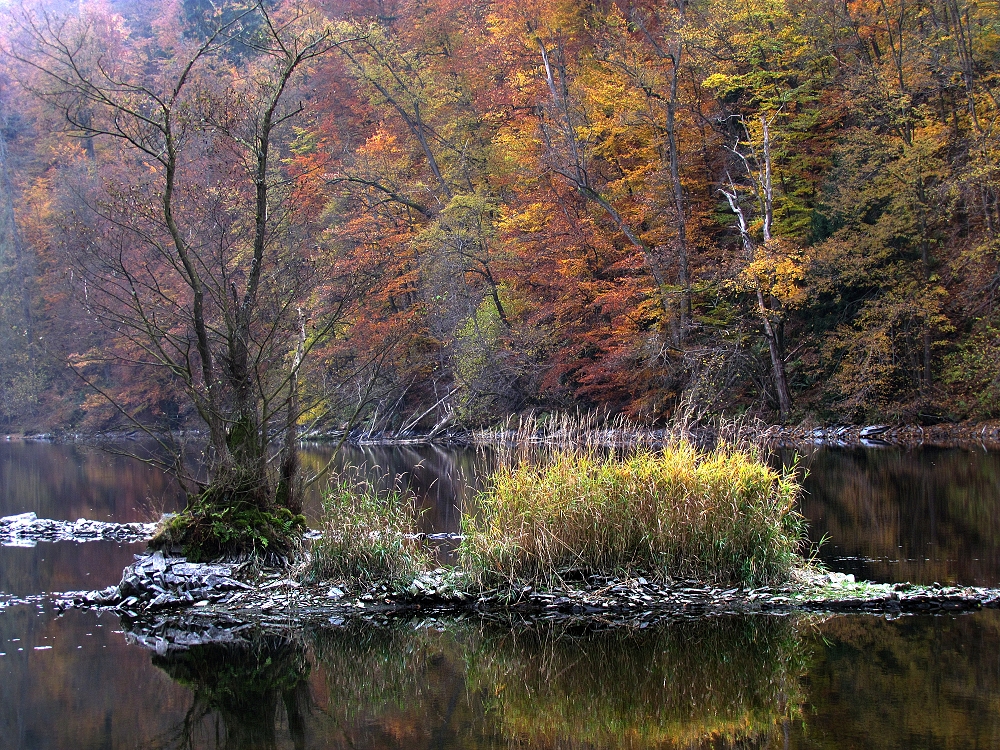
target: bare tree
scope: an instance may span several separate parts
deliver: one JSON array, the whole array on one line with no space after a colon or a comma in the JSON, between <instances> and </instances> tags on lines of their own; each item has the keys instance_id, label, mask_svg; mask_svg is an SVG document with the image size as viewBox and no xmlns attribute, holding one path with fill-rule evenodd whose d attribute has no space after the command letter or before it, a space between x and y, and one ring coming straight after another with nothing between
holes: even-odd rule
<instances>
[{"instance_id":1,"label":"bare tree","mask_svg":"<svg viewBox=\"0 0 1000 750\"><path fill-rule=\"evenodd\" d=\"M751 193L759 206L762 236L765 248L772 243L773 205L771 138L770 131L771 120L761 116L761 155L757 154L751 143L751 139L745 123L741 123L746 134L746 143L750 150L749 155L743 153L738 144L730 150L737 157L744 168ZM785 421L791 412L792 404L788 388L784 357L778 330L781 314L767 297L759 284L754 284L758 312L762 323L771 361L773 384L777 395L780 418ZM751 233L750 223L740 202L736 185L730 178L728 190L721 189L735 215L747 261L753 263L759 246Z\"/></svg>"},{"instance_id":2,"label":"bare tree","mask_svg":"<svg viewBox=\"0 0 1000 750\"><path fill-rule=\"evenodd\" d=\"M11 52L27 73L26 84L64 116L68 133L103 145L96 154L100 184L82 193L92 214L71 227L90 311L118 332L122 349L137 363L165 370L186 395L208 429L207 480L188 479L190 529L201 518L240 510L279 519L278 508L300 511L296 424L303 408L298 393L299 371L310 351L337 329L346 300L315 300L318 272L310 226L300 217L294 195L305 176L287 167L287 146L294 133L290 125L304 104L287 100L311 62L334 47L333 28L299 0L275 4L261 0L242 7L198 43L177 38L125 44L96 17L64 18L23 9L15 14L20 42ZM253 52L236 72L225 54L235 43ZM181 524L175 542L190 546ZM182 470L179 454L174 469Z\"/></svg>"}]
</instances>

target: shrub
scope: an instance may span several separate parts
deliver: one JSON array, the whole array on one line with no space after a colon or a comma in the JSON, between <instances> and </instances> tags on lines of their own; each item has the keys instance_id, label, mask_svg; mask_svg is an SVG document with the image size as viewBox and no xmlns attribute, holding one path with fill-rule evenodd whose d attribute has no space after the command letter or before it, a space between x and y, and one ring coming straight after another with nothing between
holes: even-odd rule
<instances>
[{"instance_id":1,"label":"shrub","mask_svg":"<svg viewBox=\"0 0 1000 750\"><path fill-rule=\"evenodd\" d=\"M723 447L703 454L683 440L657 453L642 448L623 459L592 451L560 450L543 463L526 461L496 470L476 500L477 512L465 515L460 553L463 564L487 584L536 581L548 584L571 571L587 574L642 574L657 578L676 577L731 584L757 585L785 580L804 542L804 519L793 509L800 489L793 468L779 472L769 467L752 448Z\"/></svg>"},{"instance_id":2,"label":"shrub","mask_svg":"<svg viewBox=\"0 0 1000 750\"><path fill-rule=\"evenodd\" d=\"M383 491L358 471L334 477L323 500L324 518L321 537L312 548L311 577L321 580L401 581L428 567L429 557L412 538L416 530L416 515L413 508L413 498L398 487Z\"/></svg>"}]
</instances>

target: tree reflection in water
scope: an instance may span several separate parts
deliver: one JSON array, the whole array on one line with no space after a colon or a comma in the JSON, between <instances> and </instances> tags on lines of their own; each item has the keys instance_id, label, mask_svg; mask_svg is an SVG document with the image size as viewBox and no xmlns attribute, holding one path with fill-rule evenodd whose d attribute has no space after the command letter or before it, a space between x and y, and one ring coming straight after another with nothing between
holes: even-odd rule
<instances>
[{"instance_id":1,"label":"tree reflection in water","mask_svg":"<svg viewBox=\"0 0 1000 750\"><path fill-rule=\"evenodd\" d=\"M805 479L800 511L809 519L810 534L816 542L825 535L830 542L820 548L820 556L831 569L853 573L860 578L879 581L992 586L1000 585L1000 515L997 511L997 499L1000 495L1000 453L929 449L917 450L820 450L804 461L810 473Z\"/></svg>"},{"instance_id":2,"label":"tree reflection in water","mask_svg":"<svg viewBox=\"0 0 1000 750\"><path fill-rule=\"evenodd\" d=\"M163 747L183 749L208 746L231 749L266 749L279 747L278 730L283 712L288 735L295 750L306 747L306 713L310 703L309 678L311 667L304 646L279 637L260 636L249 645L203 645L153 658L153 663L193 692L192 704L180 726L163 742Z\"/></svg>"}]
</instances>

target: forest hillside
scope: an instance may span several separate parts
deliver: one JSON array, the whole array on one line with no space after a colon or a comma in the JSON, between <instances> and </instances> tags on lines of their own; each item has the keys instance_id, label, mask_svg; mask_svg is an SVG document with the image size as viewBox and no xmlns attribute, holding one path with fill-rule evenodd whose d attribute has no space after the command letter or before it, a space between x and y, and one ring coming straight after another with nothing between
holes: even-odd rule
<instances>
[{"instance_id":1,"label":"forest hillside","mask_svg":"<svg viewBox=\"0 0 1000 750\"><path fill-rule=\"evenodd\" d=\"M200 0L74 0L0 5L0 430L108 430L133 418L151 425L196 425L215 392L207 352L219 345L219 373L243 367L260 391L260 424L288 417L305 429L431 430L489 424L525 410L598 410L655 425L681 415L750 413L770 421L938 421L1000 416L1000 8L996 0L264 0L269 13L247 14L251 5ZM267 96L280 79L282 100L269 112ZM185 317L192 306L204 310L201 328ZM166 244L184 249L179 261L162 251ZM261 290L251 310L241 290Z\"/></svg>"}]
</instances>

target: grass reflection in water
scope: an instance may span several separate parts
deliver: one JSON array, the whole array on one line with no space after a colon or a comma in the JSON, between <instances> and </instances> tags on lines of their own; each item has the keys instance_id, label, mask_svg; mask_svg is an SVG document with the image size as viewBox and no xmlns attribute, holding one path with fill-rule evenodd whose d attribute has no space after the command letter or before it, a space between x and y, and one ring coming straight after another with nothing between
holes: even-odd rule
<instances>
[{"instance_id":1,"label":"grass reflection in water","mask_svg":"<svg viewBox=\"0 0 1000 750\"><path fill-rule=\"evenodd\" d=\"M451 624L435 627L322 632L315 637L316 656L326 679L330 710L338 714L342 726L354 726L348 745L366 744L364 735L375 725L402 744L429 735L423 724L433 721L436 733L466 735L457 745L584 746L687 746L704 741L742 741L767 733L797 712L801 699L800 680L806 661L798 630L802 623L787 618L732 617L669 624L640 631L575 632L565 627L503 628L491 625Z\"/></svg>"},{"instance_id":2,"label":"grass reflection in water","mask_svg":"<svg viewBox=\"0 0 1000 750\"><path fill-rule=\"evenodd\" d=\"M690 743L709 738L742 740L767 732L799 705L799 677L805 669L796 629L789 620L745 617L683 623L636 635L609 633L573 638L557 632L510 634L499 639L486 639L470 664L470 682L485 693L504 734L544 746L559 739L575 739L575 744L615 744L624 739L634 746Z\"/></svg>"},{"instance_id":3,"label":"grass reflection in water","mask_svg":"<svg viewBox=\"0 0 1000 750\"><path fill-rule=\"evenodd\" d=\"M577 630L567 626L428 621L308 631L294 641L262 636L250 647L200 646L154 659L154 663L194 693L186 719L161 744L166 747L276 748L321 745L327 747L621 747L726 746L766 739L797 715L803 700L801 681L807 659L800 632L808 619L745 616L674 622L639 630Z\"/></svg>"}]
</instances>

